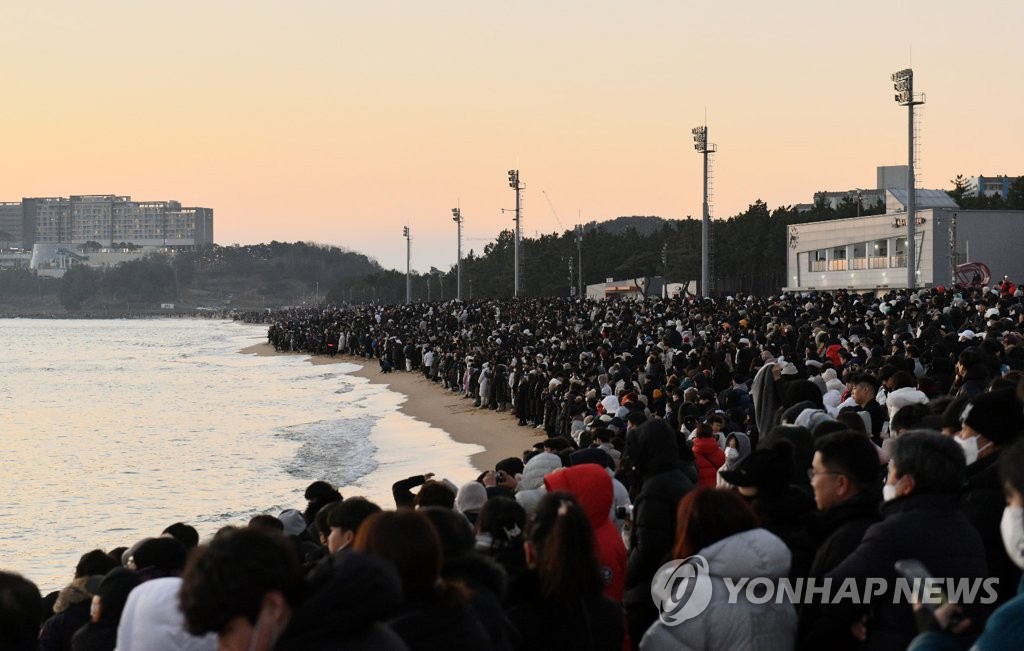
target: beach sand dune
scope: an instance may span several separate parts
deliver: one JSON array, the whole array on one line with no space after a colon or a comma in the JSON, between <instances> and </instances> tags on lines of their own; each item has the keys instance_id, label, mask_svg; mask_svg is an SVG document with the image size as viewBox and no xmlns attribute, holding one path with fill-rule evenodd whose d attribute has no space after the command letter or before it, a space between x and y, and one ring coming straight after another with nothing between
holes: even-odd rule
<instances>
[{"instance_id":1,"label":"beach sand dune","mask_svg":"<svg viewBox=\"0 0 1024 651\"><path fill-rule=\"evenodd\" d=\"M471 456L470 463L480 471L492 469L499 460L509 457L521 457L524 451L547 437L543 430L517 426L517 419L507 412L499 413L490 410L474 408L471 400L460 397L425 379L421 373L392 372L387 374L380 373L376 360L366 360L355 356L339 355L333 358L326 356L307 356L312 364L350 363L362 367L350 375L363 378L374 384L383 385L406 397L399 409L407 415L446 432L457 442L481 445L485 450ZM240 353L264 356L291 355L299 353L277 353L269 343L260 343L244 348Z\"/></svg>"}]
</instances>

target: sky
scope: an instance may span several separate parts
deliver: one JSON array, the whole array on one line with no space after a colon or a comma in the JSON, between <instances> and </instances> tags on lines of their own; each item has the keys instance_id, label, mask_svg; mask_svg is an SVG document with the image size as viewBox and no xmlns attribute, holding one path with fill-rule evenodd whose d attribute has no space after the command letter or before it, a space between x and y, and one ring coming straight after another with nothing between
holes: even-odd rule
<instances>
[{"instance_id":1,"label":"sky","mask_svg":"<svg viewBox=\"0 0 1024 651\"><path fill-rule=\"evenodd\" d=\"M949 188L955 175L1024 174L1021 63L1024 59L1024 3L1015 0L978 2L866 0L854 3L789 0L781 3L575 0L469 0L356 2L341 0L55 0L2 3L5 96L0 108L0 199L110 193L214 208L214 240L221 245L300 240L334 245L367 254L388 268L405 269L404 225L411 229L411 268L422 272L455 264L457 232L450 210L458 205L464 218L463 252L478 251L513 222L514 195L506 171L518 168L523 186L522 234L533 237L627 214L682 218L701 215L702 160L693 147L691 128L706 123L714 145L712 212L717 219L735 215L760 198L771 207L810 202L815 191L875 187L875 166L907 163L907 110L894 103L890 73L913 66L916 90L926 94L920 131L919 186Z\"/></svg>"}]
</instances>

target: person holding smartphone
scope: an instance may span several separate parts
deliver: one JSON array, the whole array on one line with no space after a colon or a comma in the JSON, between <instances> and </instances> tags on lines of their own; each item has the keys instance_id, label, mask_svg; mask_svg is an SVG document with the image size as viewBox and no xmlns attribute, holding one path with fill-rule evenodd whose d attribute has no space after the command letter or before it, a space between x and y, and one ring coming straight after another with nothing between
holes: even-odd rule
<instances>
[{"instance_id":1,"label":"person holding smartphone","mask_svg":"<svg viewBox=\"0 0 1024 651\"><path fill-rule=\"evenodd\" d=\"M883 490L882 520L867 529L861 542L849 556L827 575L835 586L850 578L858 581L862 589L868 578L883 579L887 586L886 592L871 598L868 620L849 621L852 631L867 642L866 649L904 651L916 633L914 614L910 605L895 596L896 573L895 562L904 559L917 559L937 577L954 581L982 579L989 577L982 538L959 509L959 492L965 478L965 459L960 447L949 438L930 430L911 430L894 441L887 480ZM980 621L986 613L982 604L965 605L965 615ZM837 605L823 606L824 613L833 612Z\"/></svg>"},{"instance_id":2,"label":"person holding smartphone","mask_svg":"<svg viewBox=\"0 0 1024 651\"><path fill-rule=\"evenodd\" d=\"M999 462L1000 475L1005 488L1006 502L1000 527L1002 541L1009 556L1017 567L1024 569L1024 441L1017 441L1004 451ZM955 636L969 629L972 623L970 619L963 619L964 613L962 606L950 603L942 606L932 612L921 606L915 606L920 630L925 631L914 639L907 651L953 651L962 648ZM983 630L971 648L981 651L997 651L1005 649L1019 649L1024 638L1024 582L1018 589L1017 595L994 611L986 622Z\"/></svg>"}]
</instances>

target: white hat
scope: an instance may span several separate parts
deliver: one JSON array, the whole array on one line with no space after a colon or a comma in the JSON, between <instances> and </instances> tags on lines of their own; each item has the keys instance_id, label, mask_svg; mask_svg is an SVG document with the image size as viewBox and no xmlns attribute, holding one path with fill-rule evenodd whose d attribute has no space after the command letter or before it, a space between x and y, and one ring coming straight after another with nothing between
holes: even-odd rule
<instances>
[{"instance_id":1,"label":"white hat","mask_svg":"<svg viewBox=\"0 0 1024 651\"><path fill-rule=\"evenodd\" d=\"M961 339L973 339L976 335L974 331L969 329L966 329L959 334Z\"/></svg>"}]
</instances>

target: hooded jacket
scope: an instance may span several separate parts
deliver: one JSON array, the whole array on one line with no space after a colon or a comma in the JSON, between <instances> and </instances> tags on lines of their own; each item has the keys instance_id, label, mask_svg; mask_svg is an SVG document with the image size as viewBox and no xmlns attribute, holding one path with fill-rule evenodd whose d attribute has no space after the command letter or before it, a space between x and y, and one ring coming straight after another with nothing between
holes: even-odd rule
<instances>
[{"instance_id":1,"label":"hooded jacket","mask_svg":"<svg viewBox=\"0 0 1024 651\"><path fill-rule=\"evenodd\" d=\"M200 637L190 635L185 628L183 615L178 605L178 597L182 579L174 577L151 579L136 587L130 594L118 628L116 648L120 651L215 651L218 646L217 635L212 633Z\"/></svg>"},{"instance_id":2,"label":"hooded jacket","mask_svg":"<svg viewBox=\"0 0 1024 651\"><path fill-rule=\"evenodd\" d=\"M731 488L732 486L721 477L721 470L734 470L740 463L751 451L751 443L748 435L740 432L732 432L727 438L727 446L724 452L725 456L725 463L721 466L716 474L716 488ZM737 444L736 448L736 455L730 459L728 443L728 439L735 439Z\"/></svg>"},{"instance_id":3,"label":"hooded jacket","mask_svg":"<svg viewBox=\"0 0 1024 651\"><path fill-rule=\"evenodd\" d=\"M515 498L525 510L528 515L532 513L545 493L544 482L544 476L562 467L562 461L556 454L542 452L529 460L524 467L523 476L517 487Z\"/></svg>"},{"instance_id":4,"label":"hooded jacket","mask_svg":"<svg viewBox=\"0 0 1024 651\"><path fill-rule=\"evenodd\" d=\"M609 516L613 498L612 479L601 465L587 463L557 471L546 476L544 482L548 490L569 492L578 498L594 531L597 555L605 585L604 594L618 603L622 602L625 590L626 570L626 551L621 535Z\"/></svg>"},{"instance_id":5,"label":"hooded jacket","mask_svg":"<svg viewBox=\"0 0 1024 651\"><path fill-rule=\"evenodd\" d=\"M928 397L921 391L913 387L904 387L895 390L887 394L886 403L885 405L888 411L889 420L891 420L898 410L905 406L915 404L927 404L929 401Z\"/></svg>"},{"instance_id":6,"label":"hooded jacket","mask_svg":"<svg viewBox=\"0 0 1024 651\"><path fill-rule=\"evenodd\" d=\"M705 609L694 617L674 626L666 626L660 619L649 628L639 644L642 651L724 649L793 649L796 629L796 612L791 604L774 600L759 605L746 600L746 590L738 591L736 603L730 603L730 593L725 582L728 577L735 585L739 580L762 577L776 582L789 573L790 554L785 544L780 539L764 529L751 529L723 539L701 550L697 554L706 558L711 591L710 601Z\"/></svg>"},{"instance_id":7,"label":"hooded jacket","mask_svg":"<svg viewBox=\"0 0 1024 651\"><path fill-rule=\"evenodd\" d=\"M658 615L650 596L650 585L656 571L669 557L675 536L677 507L680 499L695 486L680 467L676 434L664 421L654 420L630 430L627 436L626 455L633 465L635 484L638 490L634 499L634 514L627 565L626 596L624 600L631 639L638 639Z\"/></svg>"},{"instance_id":8,"label":"hooded jacket","mask_svg":"<svg viewBox=\"0 0 1024 651\"><path fill-rule=\"evenodd\" d=\"M752 382L751 391L755 415L755 420L759 433L763 434L768 432L772 426L775 413L780 402L776 391L774 378L771 370L774 364L765 362L757 372Z\"/></svg>"},{"instance_id":9,"label":"hooded jacket","mask_svg":"<svg viewBox=\"0 0 1024 651\"><path fill-rule=\"evenodd\" d=\"M45 622L41 631L39 645L40 651L62 651L71 649L71 642L75 633L89 621L92 596L86 589L85 585L89 577L81 577L75 579L61 590L54 605L54 610L56 614Z\"/></svg>"},{"instance_id":10,"label":"hooded jacket","mask_svg":"<svg viewBox=\"0 0 1024 651\"><path fill-rule=\"evenodd\" d=\"M702 486L712 488L716 485L718 469L725 464L725 453L713 437L693 439L693 451L695 458L695 463L698 473L698 486Z\"/></svg>"}]
</instances>

